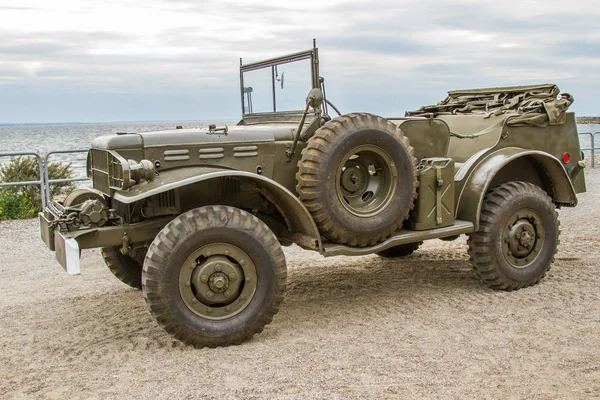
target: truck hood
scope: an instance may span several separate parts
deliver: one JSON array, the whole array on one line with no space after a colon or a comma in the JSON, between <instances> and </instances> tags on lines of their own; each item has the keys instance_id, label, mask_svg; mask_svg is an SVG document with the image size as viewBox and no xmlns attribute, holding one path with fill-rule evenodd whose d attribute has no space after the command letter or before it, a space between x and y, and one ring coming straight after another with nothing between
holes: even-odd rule
<instances>
[{"instance_id":1,"label":"truck hood","mask_svg":"<svg viewBox=\"0 0 600 400\"><path fill-rule=\"evenodd\" d=\"M92 143L92 148L109 150L120 149L136 149L160 146L179 145L190 145L208 143L260 143L278 141L288 141L293 140L293 134L296 129L296 124L279 124L275 125L229 126L227 132L219 131L211 133L208 128L180 129L136 133L129 133L98 137ZM221 128L225 126L217 126Z\"/></svg>"}]
</instances>

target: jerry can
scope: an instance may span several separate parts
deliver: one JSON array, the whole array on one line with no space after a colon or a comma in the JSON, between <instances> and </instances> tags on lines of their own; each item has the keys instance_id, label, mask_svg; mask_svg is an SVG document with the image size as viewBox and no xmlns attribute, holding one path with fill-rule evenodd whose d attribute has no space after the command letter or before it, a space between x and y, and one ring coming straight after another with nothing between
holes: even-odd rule
<instances>
[{"instance_id":1,"label":"jerry can","mask_svg":"<svg viewBox=\"0 0 600 400\"><path fill-rule=\"evenodd\" d=\"M444 227L453 225L455 221L454 214L455 210L454 199L454 161L450 158L422 158L417 168L419 184L419 193L415 203L415 207L410 213L408 224L409 228L415 230L425 230Z\"/></svg>"}]
</instances>

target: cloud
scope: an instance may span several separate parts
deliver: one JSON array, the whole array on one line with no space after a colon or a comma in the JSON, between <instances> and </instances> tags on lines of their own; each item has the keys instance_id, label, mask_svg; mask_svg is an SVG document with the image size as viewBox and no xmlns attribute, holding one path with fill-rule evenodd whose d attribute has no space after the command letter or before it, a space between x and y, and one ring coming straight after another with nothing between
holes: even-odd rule
<instances>
[{"instance_id":1,"label":"cloud","mask_svg":"<svg viewBox=\"0 0 600 400\"><path fill-rule=\"evenodd\" d=\"M65 102L65 110L56 115L69 120L79 120L78 113L92 120L111 120L110 96L118 103L128 96L153 100L148 119L168 119L194 107L181 107L183 99L210 98L198 112L190 114L188 119L211 118L215 114L239 116L238 81L239 56L249 62L310 48L314 36L320 46L321 72L326 78L329 97L342 108L397 114L420 105L440 100L448 90L465 87L553 82L576 96L575 111L597 113L595 103L600 86L600 27L597 23L600 10L586 1L493 1L489 0L371 1L306 0L301 2L266 0L260 2L236 0L89 0L54 0L50 8L46 0L22 0L18 6L0 6L0 110L11 106L11 113L0 113L0 122L12 122L14 118L39 122L48 115L28 106L36 96L53 96ZM71 106L78 103L85 97L88 110ZM11 104L11 98L19 94L20 105Z\"/></svg>"}]
</instances>

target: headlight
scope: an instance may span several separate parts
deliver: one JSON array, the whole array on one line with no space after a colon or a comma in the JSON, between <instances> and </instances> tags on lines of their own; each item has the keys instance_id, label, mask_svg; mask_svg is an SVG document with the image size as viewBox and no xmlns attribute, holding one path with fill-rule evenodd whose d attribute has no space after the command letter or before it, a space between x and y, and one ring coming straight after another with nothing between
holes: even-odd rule
<instances>
[{"instance_id":1,"label":"headlight","mask_svg":"<svg viewBox=\"0 0 600 400\"><path fill-rule=\"evenodd\" d=\"M128 160L129 167L129 171L130 179L138 183L142 181L150 181L154 180L155 176L155 169L154 165L151 161L143 159L139 163L134 160Z\"/></svg>"}]
</instances>

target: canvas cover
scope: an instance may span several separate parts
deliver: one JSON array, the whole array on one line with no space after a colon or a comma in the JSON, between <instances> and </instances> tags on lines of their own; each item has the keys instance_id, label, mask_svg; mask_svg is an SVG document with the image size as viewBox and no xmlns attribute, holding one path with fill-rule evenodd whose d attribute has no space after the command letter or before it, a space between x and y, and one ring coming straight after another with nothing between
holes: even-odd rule
<instances>
[{"instance_id":1,"label":"canvas cover","mask_svg":"<svg viewBox=\"0 0 600 400\"><path fill-rule=\"evenodd\" d=\"M553 84L488 88L450 91L445 99L435 105L424 106L415 111L406 112L406 116L428 116L470 114L481 114L484 119L490 116L504 114L516 116L507 121L507 125L533 125L538 126L559 125L564 123L566 119L566 112L574 100L570 94L566 93L560 94L559 88Z\"/></svg>"}]
</instances>

